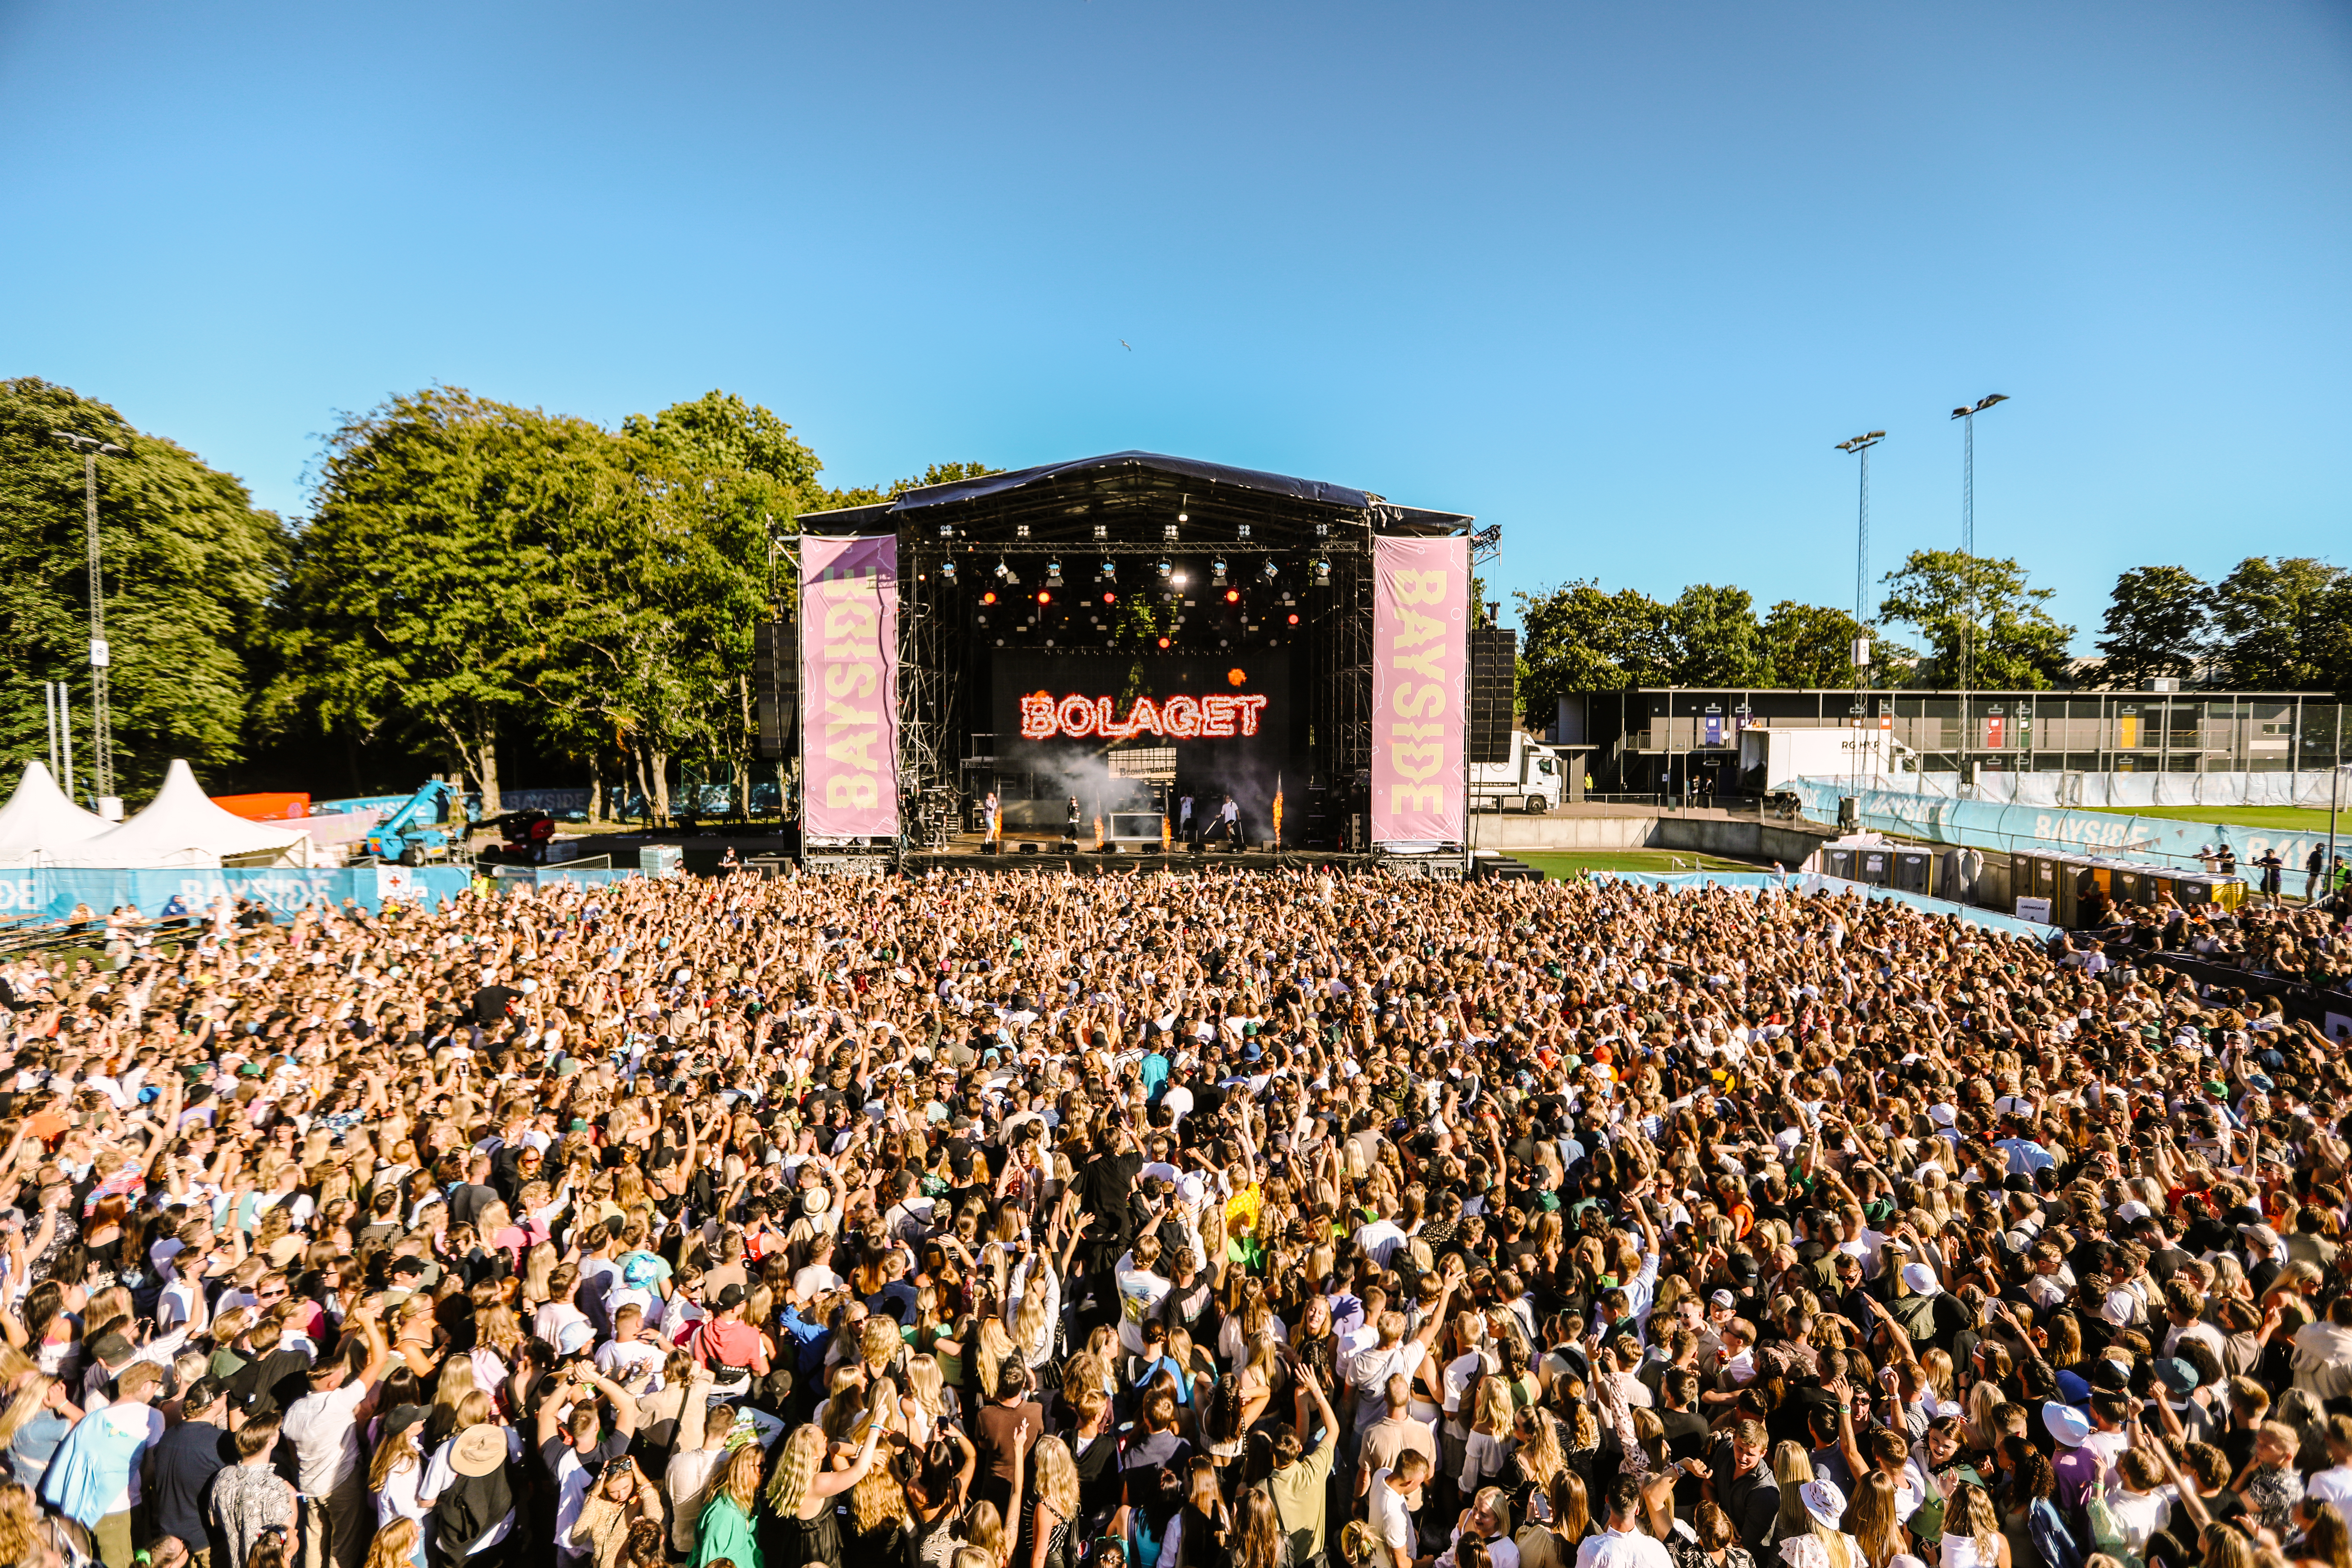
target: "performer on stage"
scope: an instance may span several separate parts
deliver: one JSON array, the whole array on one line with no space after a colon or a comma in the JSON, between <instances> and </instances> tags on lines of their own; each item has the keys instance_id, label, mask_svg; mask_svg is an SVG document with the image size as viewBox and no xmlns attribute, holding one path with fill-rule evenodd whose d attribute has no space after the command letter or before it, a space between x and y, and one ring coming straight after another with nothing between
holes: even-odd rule
<instances>
[{"instance_id":1,"label":"performer on stage","mask_svg":"<svg viewBox=\"0 0 2352 1568\"><path fill-rule=\"evenodd\" d=\"M1181 797L1179 808L1179 820L1177 836L1188 842L1191 838L1192 819L1194 811L1194 799L1189 791Z\"/></svg>"},{"instance_id":2,"label":"performer on stage","mask_svg":"<svg viewBox=\"0 0 2352 1568\"><path fill-rule=\"evenodd\" d=\"M1232 796L1226 795L1216 815L1213 823L1204 837L1204 841L1223 837L1230 842L1238 843L1238 806Z\"/></svg>"},{"instance_id":3,"label":"performer on stage","mask_svg":"<svg viewBox=\"0 0 2352 1568\"><path fill-rule=\"evenodd\" d=\"M984 841L992 841L996 838L1000 805L996 793L992 789L986 795L982 804L983 826L982 831Z\"/></svg>"},{"instance_id":4,"label":"performer on stage","mask_svg":"<svg viewBox=\"0 0 2352 1568\"><path fill-rule=\"evenodd\" d=\"M1074 794L1067 800L1066 810L1066 837L1074 840L1077 839L1081 817L1080 799Z\"/></svg>"}]
</instances>

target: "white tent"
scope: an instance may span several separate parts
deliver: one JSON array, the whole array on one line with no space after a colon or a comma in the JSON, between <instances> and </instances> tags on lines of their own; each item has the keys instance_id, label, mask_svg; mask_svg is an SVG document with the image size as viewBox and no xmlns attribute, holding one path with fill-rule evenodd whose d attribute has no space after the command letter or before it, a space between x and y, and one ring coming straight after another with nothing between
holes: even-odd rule
<instances>
[{"instance_id":1,"label":"white tent","mask_svg":"<svg viewBox=\"0 0 2352 1568\"><path fill-rule=\"evenodd\" d=\"M37 761L29 762L16 791L0 811L0 867L58 865L60 857L79 847L89 839L110 831L117 826L74 805L61 791L45 764Z\"/></svg>"},{"instance_id":2,"label":"white tent","mask_svg":"<svg viewBox=\"0 0 2352 1568\"><path fill-rule=\"evenodd\" d=\"M302 830L257 823L233 815L210 800L184 760L173 760L161 791L144 809L109 833L77 846L59 858L59 863L82 868L216 868L225 865L308 865L310 837Z\"/></svg>"}]
</instances>

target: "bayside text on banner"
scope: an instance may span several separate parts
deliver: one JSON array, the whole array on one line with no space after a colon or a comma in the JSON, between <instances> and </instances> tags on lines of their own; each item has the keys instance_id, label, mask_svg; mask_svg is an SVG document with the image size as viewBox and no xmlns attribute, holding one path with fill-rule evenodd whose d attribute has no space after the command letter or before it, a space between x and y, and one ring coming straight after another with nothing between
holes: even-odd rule
<instances>
[{"instance_id":1,"label":"bayside text on banner","mask_svg":"<svg viewBox=\"0 0 2352 1568\"><path fill-rule=\"evenodd\" d=\"M1374 544L1374 627L1370 829L1374 843L1459 843L1465 839L1465 675L1469 580L1467 539L1378 537Z\"/></svg>"},{"instance_id":2,"label":"bayside text on banner","mask_svg":"<svg viewBox=\"0 0 2352 1568\"><path fill-rule=\"evenodd\" d=\"M801 542L803 578L802 628L804 701L805 829L813 837L896 837L898 832L897 698L898 542L895 534L828 539L804 537Z\"/></svg>"}]
</instances>

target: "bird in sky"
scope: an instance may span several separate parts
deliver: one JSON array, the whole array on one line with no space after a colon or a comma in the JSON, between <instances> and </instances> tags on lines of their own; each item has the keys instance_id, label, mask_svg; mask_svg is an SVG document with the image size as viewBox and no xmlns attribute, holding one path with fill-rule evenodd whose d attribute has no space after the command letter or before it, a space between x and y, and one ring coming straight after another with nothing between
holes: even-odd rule
<instances>
[{"instance_id":1,"label":"bird in sky","mask_svg":"<svg viewBox=\"0 0 2352 1568\"><path fill-rule=\"evenodd\" d=\"M1131 345L1126 340L1122 339L1120 341L1122 347L1127 349L1132 353Z\"/></svg>"}]
</instances>

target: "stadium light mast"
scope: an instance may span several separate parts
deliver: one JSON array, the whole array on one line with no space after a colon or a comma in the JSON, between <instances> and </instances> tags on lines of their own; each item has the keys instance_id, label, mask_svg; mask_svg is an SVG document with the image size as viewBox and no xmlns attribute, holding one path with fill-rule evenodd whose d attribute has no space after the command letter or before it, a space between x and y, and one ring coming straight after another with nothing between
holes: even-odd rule
<instances>
[{"instance_id":1,"label":"stadium light mast","mask_svg":"<svg viewBox=\"0 0 2352 1568\"><path fill-rule=\"evenodd\" d=\"M2009 399L2006 395L1991 394L1971 405L1953 408L1950 417L1964 424L1964 438L1961 554L1972 563L1975 555L1973 417ZM1967 773L1971 739L1970 693L1973 682L1973 644L1977 606L1972 582L1968 592L1967 613L1964 623L1959 676L1960 707L1959 763L1963 784L1973 784Z\"/></svg>"},{"instance_id":2,"label":"stadium light mast","mask_svg":"<svg viewBox=\"0 0 2352 1568\"><path fill-rule=\"evenodd\" d=\"M128 448L92 437L54 430L51 434L82 455L84 460L87 563L89 600L89 656L92 686L91 779L98 815L110 820L121 820L121 812L112 771L109 678L110 656L105 632L100 544L97 500L96 464L99 457L122 455Z\"/></svg>"},{"instance_id":3,"label":"stadium light mast","mask_svg":"<svg viewBox=\"0 0 2352 1568\"><path fill-rule=\"evenodd\" d=\"M1869 556L1869 449L1885 437L1886 432L1878 429L1837 444L1837 449L1856 455L1859 458L1859 486L1855 606L1854 618L1857 625L1868 625L1866 610Z\"/></svg>"}]
</instances>

